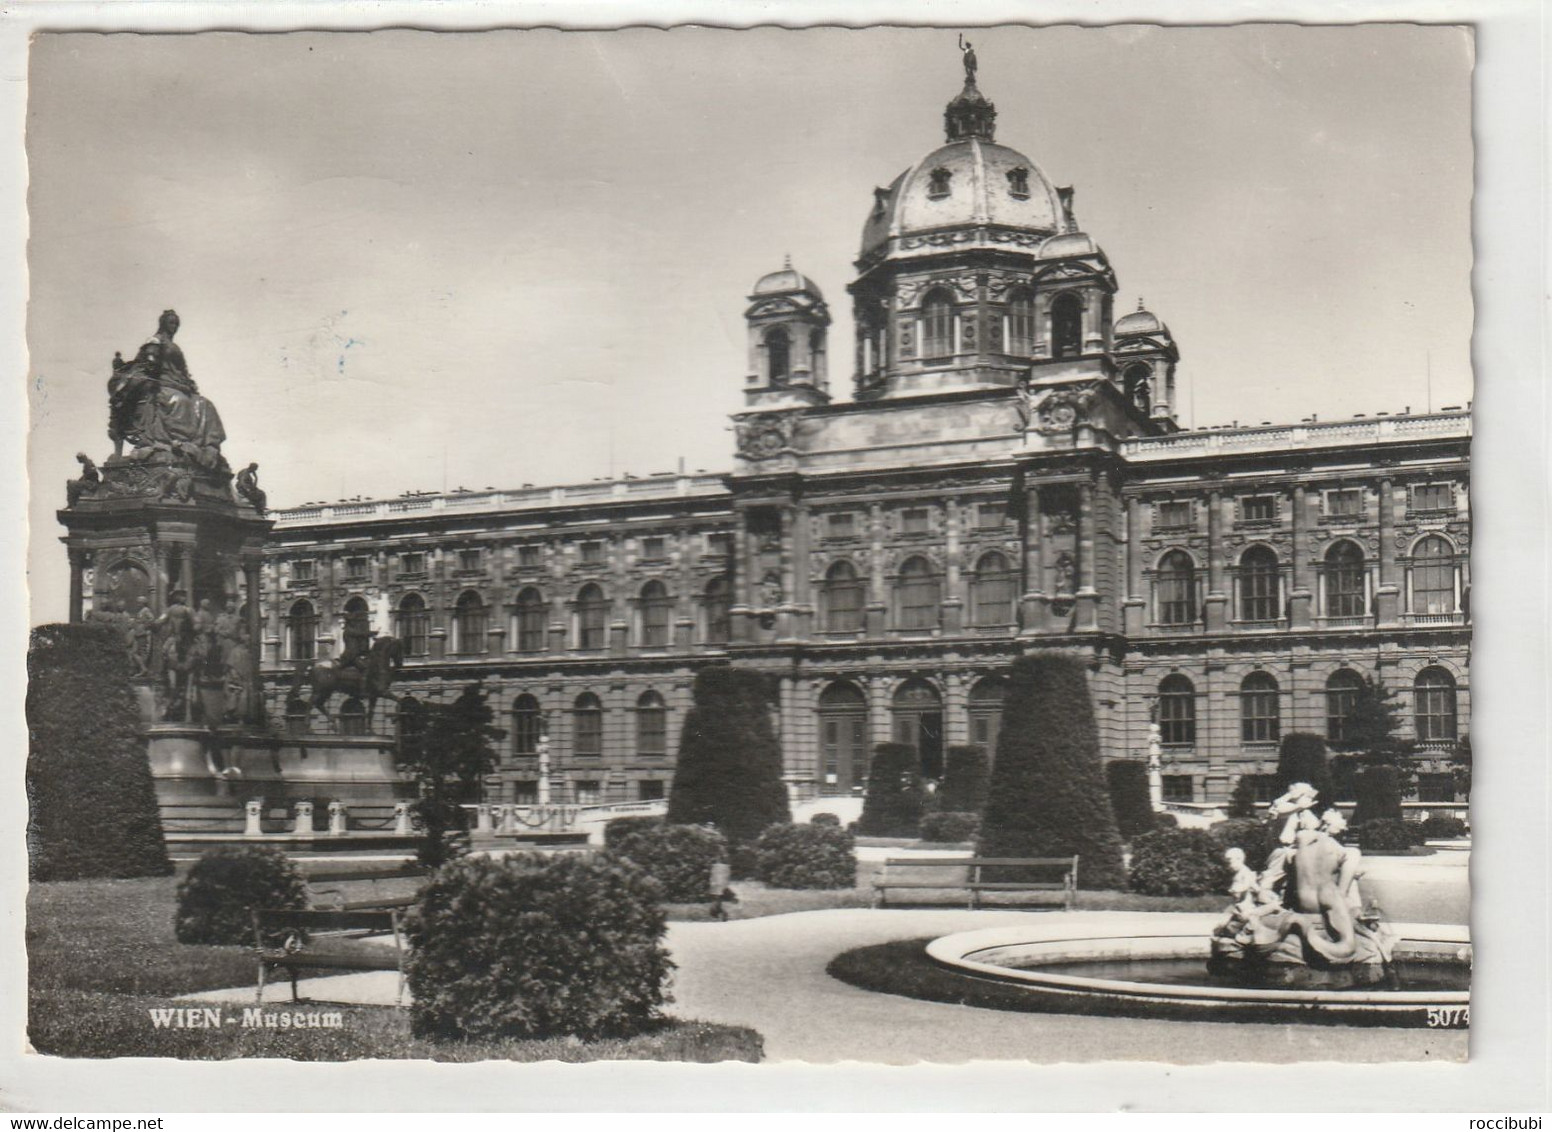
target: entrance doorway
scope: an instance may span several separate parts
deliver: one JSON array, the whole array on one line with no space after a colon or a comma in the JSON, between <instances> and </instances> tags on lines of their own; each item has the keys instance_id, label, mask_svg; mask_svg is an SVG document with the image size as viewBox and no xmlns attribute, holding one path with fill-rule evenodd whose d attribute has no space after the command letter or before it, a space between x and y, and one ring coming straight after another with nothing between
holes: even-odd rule
<instances>
[{"instance_id":1,"label":"entrance doorway","mask_svg":"<svg viewBox=\"0 0 1552 1132\"><path fill-rule=\"evenodd\" d=\"M822 692L819 702L819 724L821 745L820 792L826 795L852 795L865 784L868 767L868 713L866 697L857 686L838 681Z\"/></svg>"},{"instance_id":2,"label":"entrance doorway","mask_svg":"<svg viewBox=\"0 0 1552 1132\"><path fill-rule=\"evenodd\" d=\"M920 771L923 778L937 780L943 777L943 719L941 697L931 685L921 680L911 680L902 685L895 695L892 706L894 741L916 748Z\"/></svg>"}]
</instances>

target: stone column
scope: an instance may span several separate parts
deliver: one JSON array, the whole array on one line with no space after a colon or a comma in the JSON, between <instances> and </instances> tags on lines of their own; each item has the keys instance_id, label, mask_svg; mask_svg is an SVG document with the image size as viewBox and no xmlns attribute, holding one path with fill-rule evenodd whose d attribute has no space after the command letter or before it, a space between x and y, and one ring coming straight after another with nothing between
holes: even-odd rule
<instances>
[{"instance_id":1,"label":"stone column","mask_svg":"<svg viewBox=\"0 0 1552 1132\"><path fill-rule=\"evenodd\" d=\"M1378 529L1379 533L1379 570L1375 595L1375 609L1377 624L1381 626L1392 626L1399 623L1401 610L1400 584L1402 580L1397 569L1394 525L1394 491L1392 477L1386 476L1380 480Z\"/></svg>"},{"instance_id":2,"label":"stone column","mask_svg":"<svg viewBox=\"0 0 1552 1132\"><path fill-rule=\"evenodd\" d=\"M1098 627L1098 596L1095 586L1095 558L1094 486L1088 479L1078 484L1078 500L1076 624L1077 631L1096 631Z\"/></svg>"},{"instance_id":3,"label":"stone column","mask_svg":"<svg viewBox=\"0 0 1552 1132\"><path fill-rule=\"evenodd\" d=\"M945 563L946 571L941 622L944 633L957 634L962 631L964 621L963 568L962 558L963 552L960 527L962 514L958 499L950 497L945 504L945 530L946 540Z\"/></svg>"},{"instance_id":4,"label":"stone column","mask_svg":"<svg viewBox=\"0 0 1552 1132\"><path fill-rule=\"evenodd\" d=\"M401 836L406 836L412 834L411 803L402 801L394 804L394 834Z\"/></svg>"},{"instance_id":5,"label":"stone column","mask_svg":"<svg viewBox=\"0 0 1552 1132\"><path fill-rule=\"evenodd\" d=\"M754 639L754 619L750 608L755 596L750 591L754 573L750 559L749 537L747 528L748 516L743 510L735 510L733 533L733 567L731 572L730 639L733 643L748 643Z\"/></svg>"},{"instance_id":6,"label":"stone column","mask_svg":"<svg viewBox=\"0 0 1552 1132\"><path fill-rule=\"evenodd\" d=\"M780 535L780 549L779 556L782 598L777 608L777 621L776 636L778 640L791 640L794 635L794 607L796 600L796 576L797 572L793 547L794 515L792 506L782 506L779 511Z\"/></svg>"},{"instance_id":7,"label":"stone column","mask_svg":"<svg viewBox=\"0 0 1552 1132\"><path fill-rule=\"evenodd\" d=\"M945 692L944 699L944 733L945 755L947 746L970 743L970 733L968 713L968 681L963 673L951 672L944 675Z\"/></svg>"},{"instance_id":8,"label":"stone column","mask_svg":"<svg viewBox=\"0 0 1552 1132\"><path fill-rule=\"evenodd\" d=\"M1143 588L1142 502L1138 497L1132 496L1126 500L1125 520L1126 528L1126 590L1123 603L1123 620L1124 632L1129 636L1139 636L1144 632L1146 621L1146 599Z\"/></svg>"},{"instance_id":9,"label":"stone column","mask_svg":"<svg viewBox=\"0 0 1552 1132\"><path fill-rule=\"evenodd\" d=\"M867 679L867 687L870 727L872 734L870 742L874 745L892 741L893 725L891 706L887 678L880 674L872 674ZM863 754L866 764L871 765L872 750L871 746Z\"/></svg>"},{"instance_id":10,"label":"stone column","mask_svg":"<svg viewBox=\"0 0 1552 1132\"><path fill-rule=\"evenodd\" d=\"M313 803L309 801L300 801L295 804L293 827L294 835L311 835L313 831Z\"/></svg>"},{"instance_id":11,"label":"stone column","mask_svg":"<svg viewBox=\"0 0 1552 1132\"><path fill-rule=\"evenodd\" d=\"M1306 527L1308 521L1306 491L1304 485L1296 485L1293 490L1293 498L1291 522L1291 536L1290 589L1288 613L1290 628L1297 629L1309 628L1311 624L1313 597L1307 576L1306 563Z\"/></svg>"},{"instance_id":12,"label":"stone column","mask_svg":"<svg viewBox=\"0 0 1552 1132\"><path fill-rule=\"evenodd\" d=\"M1228 597L1224 589L1224 553L1222 523L1223 502L1221 492L1214 490L1208 494L1208 589L1204 605L1206 628L1208 632L1224 632L1227 627Z\"/></svg>"},{"instance_id":13,"label":"stone column","mask_svg":"<svg viewBox=\"0 0 1552 1132\"><path fill-rule=\"evenodd\" d=\"M1041 508L1040 489L1036 484L1025 489L1024 572L1024 593L1021 599L1021 635L1034 635L1042 631L1046 622L1045 611L1048 598L1044 590L1042 551L1043 519Z\"/></svg>"},{"instance_id":14,"label":"stone column","mask_svg":"<svg viewBox=\"0 0 1552 1132\"><path fill-rule=\"evenodd\" d=\"M264 806L264 798L253 798L246 801L244 809L245 823L243 835L247 837L263 836L262 821Z\"/></svg>"},{"instance_id":15,"label":"stone column","mask_svg":"<svg viewBox=\"0 0 1552 1132\"><path fill-rule=\"evenodd\" d=\"M329 820L329 834L334 835L345 835L348 831L348 812L344 803L339 801L331 801L328 806Z\"/></svg>"},{"instance_id":16,"label":"stone column","mask_svg":"<svg viewBox=\"0 0 1552 1132\"><path fill-rule=\"evenodd\" d=\"M180 559L180 581L179 586L184 592L187 603L192 607L197 607L194 596L194 575L193 568L194 546L192 543L183 545Z\"/></svg>"},{"instance_id":17,"label":"stone column","mask_svg":"<svg viewBox=\"0 0 1552 1132\"><path fill-rule=\"evenodd\" d=\"M153 569L154 607L153 612L158 616L165 611L168 601L169 548L166 544L158 542L153 546Z\"/></svg>"},{"instance_id":18,"label":"stone column","mask_svg":"<svg viewBox=\"0 0 1552 1132\"><path fill-rule=\"evenodd\" d=\"M871 638L884 636L888 610L884 555L885 541L883 505L875 502L869 506L869 538L870 542L868 595L865 622L867 636Z\"/></svg>"},{"instance_id":19,"label":"stone column","mask_svg":"<svg viewBox=\"0 0 1552 1132\"><path fill-rule=\"evenodd\" d=\"M813 603L811 571L811 520L809 510L805 503L794 506L791 534L791 548L793 583L790 600L796 607L792 633L795 638L806 638L812 635L813 628Z\"/></svg>"}]
</instances>

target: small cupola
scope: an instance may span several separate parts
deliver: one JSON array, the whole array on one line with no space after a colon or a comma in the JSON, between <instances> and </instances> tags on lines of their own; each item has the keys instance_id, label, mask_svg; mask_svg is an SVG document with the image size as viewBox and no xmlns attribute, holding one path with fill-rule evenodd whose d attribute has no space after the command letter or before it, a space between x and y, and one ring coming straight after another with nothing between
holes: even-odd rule
<instances>
[{"instance_id":1,"label":"small cupola","mask_svg":"<svg viewBox=\"0 0 1552 1132\"><path fill-rule=\"evenodd\" d=\"M1177 407L1175 371L1179 356L1178 349L1166 324L1139 300L1136 310L1116 320L1112 329L1113 355L1123 394L1136 413L1166 427L1175 425Z\"/></svg>"},{"instance_id":2,"label":"small cupola","mask_svg":"<svg viewBox=\"0 0 1552 1132\"><path fill-rule=\"evenodd\" d=\"M831 317L819 286L794 268L788 256L781 270L764 275L754 285L745 314L748 331L748 367L745 384L746 402L752 407L778 407L828 402L827 335Z\"/></svg>"}]
</instances>

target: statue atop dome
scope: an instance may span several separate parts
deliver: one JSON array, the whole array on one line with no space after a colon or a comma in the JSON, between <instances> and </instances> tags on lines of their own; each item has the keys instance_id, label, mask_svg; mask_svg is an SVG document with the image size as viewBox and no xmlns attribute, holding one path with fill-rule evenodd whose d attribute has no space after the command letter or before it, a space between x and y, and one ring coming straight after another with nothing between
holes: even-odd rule
<instances>
[{"instance_id":1,"label":"statue atop dome","mask_svg":"<svg viewBox=\"0 0 1552 1132\"><path fill-rule=\"evenodd\" d=\"M978 63L972 44L960 33L959 40L959 48L962 54L967 86L974 86L978 67Z\"/></svg>"},{"instance_id":2,"label":"statue atop dome","mask_svg":"<svg viewBox=\"0 0 1552 1132\"><path fill-rule=\"evenodd\" d=\"M995 140L996 106L981 94L976 84L978 64L972 44L961 36L959 42L965 74L964 88L945 108L945 132L947 141L951 142L972 139L990 142Z\"/></svg>"}]
</instances>

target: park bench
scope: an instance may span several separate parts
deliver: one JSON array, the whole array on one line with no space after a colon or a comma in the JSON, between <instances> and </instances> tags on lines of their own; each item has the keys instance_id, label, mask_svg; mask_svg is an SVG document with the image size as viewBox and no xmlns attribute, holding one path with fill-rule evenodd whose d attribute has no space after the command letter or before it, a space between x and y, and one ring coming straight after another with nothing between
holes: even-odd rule
<instances>
[{"instance_id":1,"label":"park bench","mask_svg":"<svg viewBox=\"0 0 1552 1132\"><path fill-rule=\"evenodd\" d=\"M874 878L874 907L885 907L887 892L894 890L953 890L966 892L968 909L981 907L981 894L988 892L1059 892L1064 909L1072 910L1075 897L1079 857L1068 858L1008 858L938 857L887 858ZM1000 871L1014 867L1036 875L1035 879L985 879L988 868ZM950 875L924 876L920 873L953 870Z\"/></svg>"},{"instance_id":2,"label":"park bench","mask_svg":"<svg viewBox=\"0 0 1552 1132\"><path fill-rule=\"evenodd\" d=\"M420 880L430 875L430 871L412 862L406 862L387 869L373 869L340 866L307 871L303 874L309 890L310 903L315 907L337 911L368 911L406 908L418 901L415 893L392 896L382 894L378 886L379 882L411 879ZM328 886L344 884L356 885L362 882L370 882L367 897L347 900L344 889Z\"/></svg>"},{"instance_id":3,"label":"park bench","mask_svg":"<svg viewBox=\"0 0 1552 1132\"><path fill-rule=\"evenodd\" d=\"M398 1001L402 1006L404 987L404 947L398 908L372 910L272 909L255 910L252 915L258 965L256 1001L261 1003L270 972L280 969L289 973L293 1001L298 1001L297 973L301 970L326 970L349 971L398 970ZM387 931L393 933L393 951L375 945L351 950L331 949L329 936L349 939L342 933L373 934ZM284 932L282 943L273 942Z\"/></svg>"}]
</instances>

